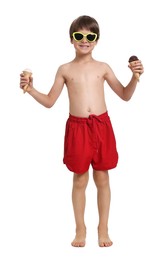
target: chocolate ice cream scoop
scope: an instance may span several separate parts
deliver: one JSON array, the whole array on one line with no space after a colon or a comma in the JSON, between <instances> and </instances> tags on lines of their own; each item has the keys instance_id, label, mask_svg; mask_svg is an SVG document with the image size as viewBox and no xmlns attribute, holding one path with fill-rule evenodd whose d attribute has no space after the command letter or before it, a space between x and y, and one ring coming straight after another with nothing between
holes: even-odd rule
<instances>
[{"instance_id":1,"label":"chocolate ice cream scoop","mask_svg":"<svg viewBox=\"0 0 165 260\"><path fill-rule=\"evenodd\" d=\"M140 60L137 58L138 57L134 55L130 57L128 63L129 61L130 65L133 65L135 61ZM135 76L138 81L139 81L140 75L139 73L134 73Z\"/></svg>"},{"instance_id":2,"label":"chocolate ice cream scoop","mask_svg":"<svg viewBox=\"0 0 165 260\"><path fill-rule=\"evenodd\" d=\"M137 61L138 60L137 56L133 56L135 55L131 56L129 59L129 62Z\"/></svg>"}]
</instances>

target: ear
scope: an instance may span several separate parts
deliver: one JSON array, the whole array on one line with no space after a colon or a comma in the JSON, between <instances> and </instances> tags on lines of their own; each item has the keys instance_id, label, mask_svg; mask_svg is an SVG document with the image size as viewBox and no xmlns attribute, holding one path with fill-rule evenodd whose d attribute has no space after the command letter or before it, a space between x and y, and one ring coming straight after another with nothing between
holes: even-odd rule
<instances>
[{"instance_id":1,"label":"ear","mask_svg":"<svg viewBox=\"0 0 165 260\"><path fill-rule=\"evenodd\" d=\"M73 38L70 39L71 44L73 44Z\"/></svg>"}]
</instances>

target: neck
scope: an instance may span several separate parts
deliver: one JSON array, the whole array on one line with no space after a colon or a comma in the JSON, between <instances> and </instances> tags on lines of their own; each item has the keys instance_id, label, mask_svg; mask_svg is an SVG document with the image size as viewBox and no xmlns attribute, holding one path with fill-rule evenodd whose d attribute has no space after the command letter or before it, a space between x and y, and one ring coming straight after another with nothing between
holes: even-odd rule
<instances>
[{"instance_id":1,"label":"neck","mask_svg":"<svg viewBox=\"0 0 165 260\"><path fill-rule=\"evenodd\" d=\"M94 60L91 54L92 53L84 54L80 54L76 53L76 57L75 57L74 61L78 62L82 61L80 62L86 62L93 61Z\"/></svg>"}]
</instances>

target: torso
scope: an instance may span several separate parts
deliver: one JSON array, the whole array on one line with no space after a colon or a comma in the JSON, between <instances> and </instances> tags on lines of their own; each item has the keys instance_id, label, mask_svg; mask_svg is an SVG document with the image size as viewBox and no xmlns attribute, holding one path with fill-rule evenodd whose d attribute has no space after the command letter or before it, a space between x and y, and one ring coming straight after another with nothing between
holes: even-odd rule
<instances>
[{"instance_id":1,"label":"torso","mask_svg":"<svg viewBox=\"0 0 165 260\"><path fill-rule=\"evenodd\" d=\"M79 63L75 61L73 61L67 64L63 65L65 82L66 86L67 86L70 105L70 114L75 116L82 117L87 117L91 114L99 115L107 111L104 94L104 80L105 68L104 63L92 60L88 62L83 62Z\"/></svg>"}]
</instances>

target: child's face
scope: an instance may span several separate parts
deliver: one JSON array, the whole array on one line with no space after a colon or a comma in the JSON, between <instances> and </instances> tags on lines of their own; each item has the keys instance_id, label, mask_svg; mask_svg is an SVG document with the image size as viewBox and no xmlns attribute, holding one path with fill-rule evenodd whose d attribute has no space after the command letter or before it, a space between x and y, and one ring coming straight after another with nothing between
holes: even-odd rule
<instances>
[{"instance_id":1,"label":"child's face","mask_svg":"<svg viewBox=\"0 0 165 260\"><path fill-rule=\"evenodd\" d=\"M72 38L71 42L74 46L77 52L86 53L91 52L93 50L97 43L97 35L90 31L85 29L81 29L79 30L73 34L73 38Z\"/></svg>"}]
</instances>

